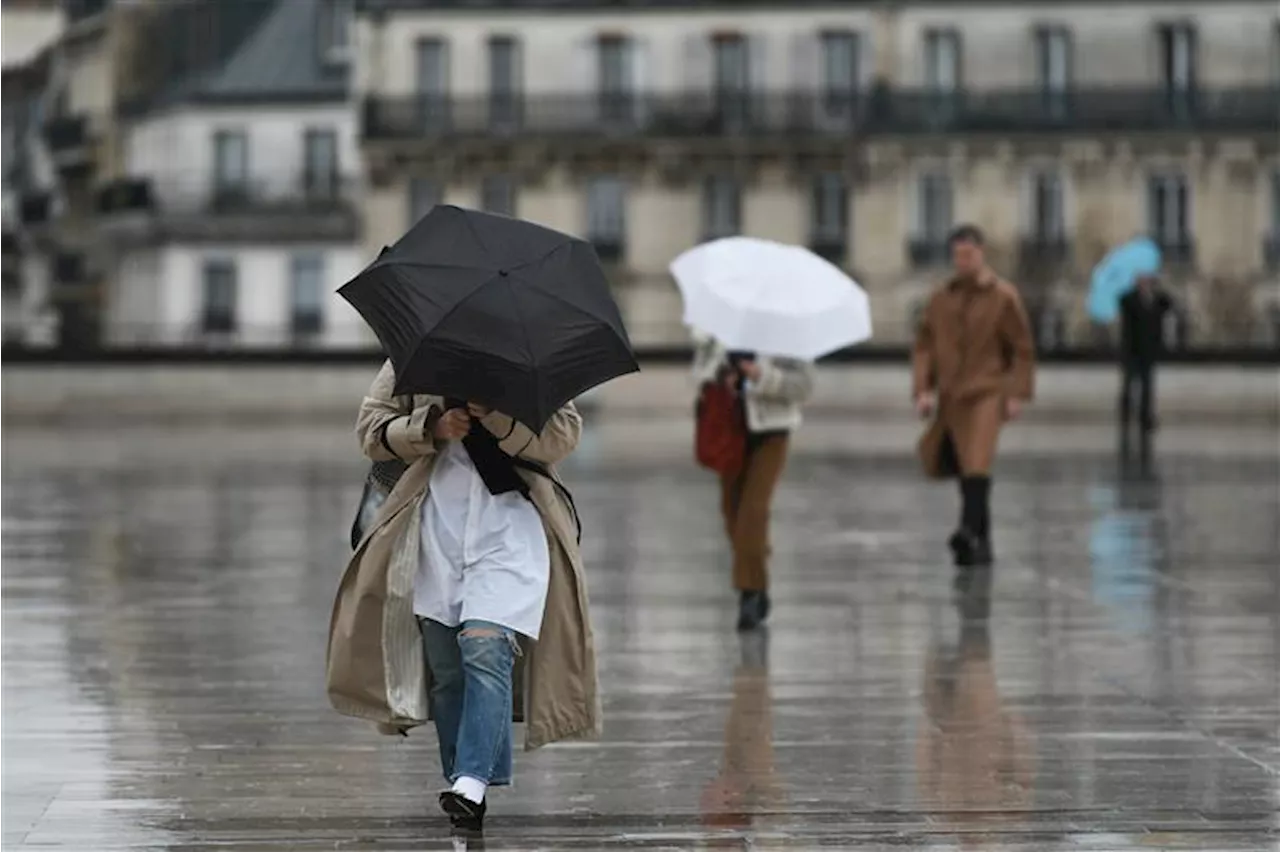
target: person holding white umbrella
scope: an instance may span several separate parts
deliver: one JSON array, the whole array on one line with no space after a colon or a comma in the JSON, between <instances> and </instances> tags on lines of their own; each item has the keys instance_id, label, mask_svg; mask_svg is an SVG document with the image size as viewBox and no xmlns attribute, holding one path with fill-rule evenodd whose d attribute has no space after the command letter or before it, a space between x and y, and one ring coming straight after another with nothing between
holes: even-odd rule
<instances>
[{"instance_id":1,"label":"person holding white umbrella","mask_svg":"<svg viewBox=\"0 0 1280 852\"><path fill-rule=\"evenodd\" d=\"M700 386L698 437L699 460L720 475L722 515L733 552L733 587L740 593L738 630L752 630L769 616L769 522L772 498L787 458L791 434L801 423L803 405L812 392L814 358L872 336L867 295L839 269L805 249L752 238L734 237L707 243L682 254L670 266L685 301L685 322L702 338L695 354L694 375Z\"/></svg>"}]
</instances>

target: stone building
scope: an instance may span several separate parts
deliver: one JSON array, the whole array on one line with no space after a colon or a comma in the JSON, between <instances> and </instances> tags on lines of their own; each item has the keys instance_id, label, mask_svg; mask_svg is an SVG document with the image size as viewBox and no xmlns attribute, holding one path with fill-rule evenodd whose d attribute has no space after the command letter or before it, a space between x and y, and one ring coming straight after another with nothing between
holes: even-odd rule
<instances>
[{"instance_id":1,"label":"stone building","mask_svg":"<svg viewBox=\"0 0 1280 852\"><path fill-rule=\"evenodd\" d=\"M16 284L22 303L38 302L45 332L33 336L29 317L6 329L6 339L68 348L108 346L353 346L368 341L361 320L334 291L362 266L357 198L362 170L348 85L350 4L341 0L65 0L61 3L7 0L3 6L6 55L13 25L43 11L59 24L48 44L11 73L6 65L6 265L12 248L25 250L24 279ZM10 194L10 160L23 165L21 184ZM10 207L23 227L21 240L9 240ZM12 91L24 107L10 112Z\"/></svg>"},{"instance_id":2,"label":"stone building","mask_svg":"<svg viewBox=\"0 0 1280 852\"><path fill-rule=\"evenodd\" d=\"M677 297L665 270L672 257L701 240L736 232L808 245L849 269L870 292L880 343L904 342L925 292L944 274L944 235L953 223L972 220L988 230L995 265L1022 286L1045 345L1091 339L1082 308L1089 270L1110 246L1145 232L1164 246L1169 284L1183 308L1182 336L1200 344L1275 340L1280 292L1280 7L1268 0L1104 4L1097 2L833 2L510 0L356 0L354 89L362 111L362 148L367 167L363 239L368 257L437 201L505 211L590 238L615 275L620 299L638 343L683 341Z\"/></svg>"}]
</instances>

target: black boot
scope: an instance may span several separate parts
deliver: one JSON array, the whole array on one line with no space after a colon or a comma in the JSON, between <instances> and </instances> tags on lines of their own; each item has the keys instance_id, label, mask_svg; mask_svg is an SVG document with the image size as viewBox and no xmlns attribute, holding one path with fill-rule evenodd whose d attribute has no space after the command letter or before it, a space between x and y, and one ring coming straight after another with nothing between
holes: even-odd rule
<instances>
[{"instance_id":1,"label":"black boot","mask_svg":"<svg viewBox=\"0 0 1280 852\"><path fill-rule=\"evenodd\" d=\"M767 593L762 591L749 591L745 590L740 593L740 606L737 627L738 631L749 631L758 628L768 615L769 605Z\"/></svg>"},{"instance_id":2,"label":"black boot","mask_svg":"<svg viewBox=\"0 0 1280 852\"><path fill-rule=\"evenodd\" d=\"M977 541L976 537L966 529L962 527L956 530L949 538L948 545L952 552L954 565L958 567L968 567L974 564L974 551Z\"/></svg>"}]
</instances>

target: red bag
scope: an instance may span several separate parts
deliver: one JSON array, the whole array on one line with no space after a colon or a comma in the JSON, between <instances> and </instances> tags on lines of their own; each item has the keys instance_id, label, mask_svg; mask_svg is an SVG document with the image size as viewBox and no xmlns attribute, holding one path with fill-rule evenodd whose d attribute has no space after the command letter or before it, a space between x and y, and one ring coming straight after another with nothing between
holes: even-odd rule
<instances>
[{"instance_id":1,"label":"red bag","mask_svg":"<svg viewBox=\"0 0 1280 852\"><path fill-rule=\"evenodd\" d=\"M696 416L695 449L696 460L702 466L722 474L732 474L742 469L745 459L747 435L742 408L737 397L721 383L709 383L703 386L697 405Z\"/></svg>"}]
</instances>

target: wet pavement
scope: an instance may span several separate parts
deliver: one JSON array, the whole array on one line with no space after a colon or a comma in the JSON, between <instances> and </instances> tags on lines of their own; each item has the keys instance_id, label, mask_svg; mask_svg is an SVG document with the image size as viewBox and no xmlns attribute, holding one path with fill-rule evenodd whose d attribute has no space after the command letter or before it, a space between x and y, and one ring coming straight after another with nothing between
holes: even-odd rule
<instances>
[{"instance_id":1,"label":"wet pavement","mask_svg":"<svg viewBox=\"0 0 1280 852\"><path fill-rule=\"evenodd\" d=\"M597 849L1274 850L1280 843L1280 461L1274 433L1170 431L1151 466L1119 467L1108 430L1079 426L1065 445L1052 426L1022 427L1001 467L994 496L999 565L957 584L940 545L957 509L950 489L921 481L908 454L911 436L815 423L775 502L774 614L769 631L738 637L712 481L688 463L687 433L664 424L599 424L568 474L582 512L606 715L605 739L518 755L516 787L494 794L486 849ZM431 731L397 742L328 710L323 691L324 633L362 470L343 424L306 424L255 431L186 428L119 432L5 430L3 484L3 849L415 850L456 848L431 802L440 782Z\"/></svg>"}]
</instances>

